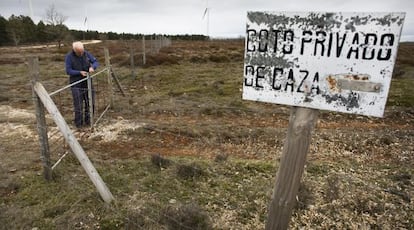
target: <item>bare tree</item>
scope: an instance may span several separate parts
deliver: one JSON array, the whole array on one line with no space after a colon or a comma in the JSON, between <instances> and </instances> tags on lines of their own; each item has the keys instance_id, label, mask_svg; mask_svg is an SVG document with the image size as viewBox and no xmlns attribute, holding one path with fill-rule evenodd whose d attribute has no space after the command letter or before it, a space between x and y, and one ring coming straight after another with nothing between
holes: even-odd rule
<instances>
[{"instance_id":1,"label":"bare tree","mask_svg":"<svg viewBox=\"0 0 414 230\"><path fill-rule=\"evenodd\" d=\"M69 32L69 30L64 24L67 18L67 16L65 16L59 12L57 10L54 4L52 4L47 8L45 17L45 21L48 27L48 31L50 35L53 39L56 39L58 43L58 47L60 48L63 40L68 36Z\"/></svg>"},{"instance_id":2,"label":"bare tree","mask_svg":"<svg viewBox=\"0 0 414 230\"><path fill-rule=\"evenodd\" d=\"M49 6L46 11L45 20L46 24L53 25L51 26L63 25L63 24L66 20L69 17L65 16L56 10L56 8L54 4L53 4Z\"/></svg>"}]
</instances>

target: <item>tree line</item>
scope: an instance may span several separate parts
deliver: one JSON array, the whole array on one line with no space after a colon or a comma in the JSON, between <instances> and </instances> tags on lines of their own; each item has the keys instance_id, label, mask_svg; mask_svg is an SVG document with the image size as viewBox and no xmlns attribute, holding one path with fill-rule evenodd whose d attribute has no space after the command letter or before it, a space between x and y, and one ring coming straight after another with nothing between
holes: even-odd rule
<instances>
[{"instance_id":1,"label":"tree line","mask_svg":"<svg viewBox=\"0 0 414 230\"><path fill-rule=\"evenodd\" d=\"M16 46L21 45L56 42L60 48L63 42L70 42L76 40L121 40L142 39L143 35L147 40L159 35L156 34L147 35L141 34L122 33L106 32L101 32L90 30L85 31L69 29L64 23L66 17L56 12L53 6L46 12L46 20L40 20L36 25L29 16L19 15L20 16L12 15L7 19L0 14L0 46L12 45ZM192 35L186 34L184 35L161 35L174 40L207 40L209 37L202 35Z\"/></svg>"}]
</instances>

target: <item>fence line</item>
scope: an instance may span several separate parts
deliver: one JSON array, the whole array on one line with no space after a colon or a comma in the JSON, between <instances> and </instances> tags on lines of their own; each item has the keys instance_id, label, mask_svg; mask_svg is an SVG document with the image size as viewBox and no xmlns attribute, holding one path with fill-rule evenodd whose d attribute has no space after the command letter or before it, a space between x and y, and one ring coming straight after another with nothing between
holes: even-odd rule
<instances>
[{"instance_id":1,"label":"fence line","mask_svg":"<svg viewBox=\"0 0 414 230\"><path fill-rule=\"evenodd\" d=\"M57 129L48 130L49 134L48 138L50 142L49 143L50 146L56 145L55 149L51 148L51 152L54 152L55 150L61 150L62 154L51 168L53 169L57 167L61 163L65 156L69 155L70 152L67 149L65 152L65 146L59 144L60 141L64 141L64 137L60 135L60 133ZM183 229L192 229L192 226L186 226L179 222L181 221L169 216L165 216L166 218L171 219L179 225L183 227ZM60 90L59 92L54 92L48 95L50 96L64 97L64 90ZM158 223L160 222L154 219L149 216L142 213L138 213L138 214L151 220L151 222ZM118 210L113 206L105 206L110 207L113 211L118 213L122 216L126 215ZM130 219L130 224L134 225L134 221L127 216L124 218ZM95 121L95 124L104 116L103 112L100 117ZM156 212L160 211L157 209L152 207L148 207ZM111 107L108 104L104 110L106 111ZM82 183L87 184L87 181L83 180L79 182ZM106 67L105 69L100 71L99 73L107 71ZM47 124L42 128L47 128L49 124ZM62 102L61 98L56 99L60 102ZM66 106L60 105L64 108ZM218 203L222 202L220 199ZM135 225L135 226L139 227L139 225ZM21 100L26 100L25 98ZM64 88L68 89L69 87ZM143 229L145 228L140 228Z\"/></svg>"},{"instance_id":2,"label":"fence line","mask_svg":"<svg viewBox=\"0 0 414 230\"><path fill-rule=\"evenodd\" d=\"M99 90L99 86L101 81L99 76L103 73L107 72L107 81L104 81L105 85L104 88L108 88L111 90L101 90L106 94L109 92L113 92L111 83L114 78L116 85L124 96L126 96L118 79L115 74L109 61L110 58L107 49L105 48L107 54L105 62L106 66L101 70L96 72L85 78L56 90L49 94L49 96L57 96L56 100L59 111L72 106L64 106L62 95L64 91L74 85L96 77L95 83L97 90L96 100L94 103L88 102L92 105L95 104L96 110L98 113L100 110L100 99L102 99L105 104L99 117L94 122L93 116L94 112L91 112L91 127L96 126L98 123L109 109L111 105L105 102L109 97L112 102L113 94L100 96L102 94ZM48 133L43 135L43 137L40 141L41 148L44 148L41 158L44 165L44 172L45 176L49 181L51 178L51 172L50 151L57 152L61 152L66 156L65 144L60 144L59 142L64 140L64 136L58 134L60 130L56 129ZM29 59L29 70L33 83L38 80L40 73L38 63L38 59ZM38 123L38 132L48 132L46 121L43 123ZM88 93L91 100L91 91L91 84L89 84ZM31 99L36 101L37 97L32 89L33 94ZM26 99L22 98L21 101L29 101ZM93 109L94 105L89 107ZM57 167L56 163L53 168ZM11 116L7 116L9 120ZM51 148L48 146L56 146ZM63 159L59 158L60 162ZM55 85L50 83L48 84Z\"/></svg>"},{"instance_id":3,"label":"fence line","mask_svg":"<svg viewBox=\"0 0 414 230\"><path fill-rule=\"evenodd\" d=\"M38 58L32 57L28 58L29 68L29 73L32 85L32 96L35 103L36 109L37 124L39 136L39 141L41 149L41 159L43 163L44 173L45 179L50 180L52 179L52 171L62 160L67 154L67 152L65 153L51 166L50 156L49 137L47 133L47 126L44 112L45 108L48 110L64 138L69 145L98 191L105 202L109 203L114 199L111 193L88 158L56 106L51 97L56 94L60 94L63 90L70 88L72 86L84 81L88 82L89 111L91 124L91 129L96 124L93 119L94 115L94 104L92 92L92 78L106 71L111 94L110 97L112 102L113 92L111 83L112 78L116 79L117 86L118 86L125 97L125 94L110 65L109 58L109 54L107 49L105 49L106 64L106 68L92 75L87 74L86 78L68 85L49 94L39 82L39 76L40 74ZM103 117L104 113L108 110L110 105L107 105L97 121ZM51 133L50 138L56 135L56 133ZM56 141L60 141L58 137Z\"/></svg>"},{"instance_id":4,"label":"fence line","mask_svg":"<svg viewBox=\"0 0 414 230\"><path fill-rule=\"evenodd\" d=\"M151 36L151 38L149 42L149 49L147 49L148 44L146 41L145 36L142 36L141 48L141 52L137 52L137 54L142 54L142 65L146 65L147 59L146 54L148 53L153 54L157 54L160 52L161 48L169 46L172 44L171 39L168 38L164 36L154 36L156 37ZM133 79L136 79L136 62L134 56L136 53L134 48L135 40L131 40L127 45L129 46L129 52L131 71L131 75Z\"/></svg>"},{"instance_id":5,"label":"fence line","mask_svg":"<svg viewBox=\"0 0 414 230\"><path fill-rule=\"evenodd\" d=\"M33 80L33 86L35 93L36 91L37 96L43 104L41 107L41 103L36 103L36 107L39 112L44 110L43 105L53 117L61 132L64 136L67 142L70 146L72 150L75 154L87 174L96 187L102 198L105 202L110 203L114 199L111 193L107 187L91 162L85 153L83 149L75 137L67 124L45 89L40 83ZM46 138L42 140L42 148L48 147L46 130L39 128L39 132L40 136L46 135ZM45 162L49 162L48 167L45 171L45 175L49 172L51 172L50 161L49 156L43 153L42 154L43 157L47 158ZM37 113L38 121L42 125L46 125L41 121L45 119L44 114ZM36 66L37 59L32 58L28 61ZM48 150L46 154L49 154Z\"/></svg>"},{"instance_id":6,"label":"fence line","mask_svg":"<svg viewBox=\"0 0 414 230\"><path fill-rule=\"evenodd\" d=\"M181 221L168 216L164 216L169 219L170 219L175 222L179 225L183 227L185 229L192 229L192 226L186 226L179 222ZM69 152L66 152L60 157L52 167L53 168L55 168L62 160L68 153ZM149 216L142 215L141 213L137 213L149 219L153 222L155 223L159 223L159 221L153 219ZM114 211L122 214L122 213L114 208L115 207L110 206L110 208ZM159 129L153 129L160 132L169 132L164 130ZM99 118L98 118L96 122L97 122L101 119L104 114L103 112ZM158 212L160 210L154 209L156 208L149 207L149 209L154 210ZM224 201L218 200L218 202L224 204L222 205L226 205ZM108 105L105 109L104 111L107 111L110 107L110 105ZM105 68L105 69L100 72L108 71L109 70ZM54 94L60 93L62 90L58 92L55 91ZM213 175L220 176L219 174L215 174ZM181 135L177 135L173 133L175 136L179 136ZM193 167L195 170L195 167L191 166L189 167ZM84 183L86 182L82 181L80 182ZM132 221L129 223L133 223L133 221L129 220ZM213 194L208 194L211 195L215 195ZM127 219L129 218L127 217L126 217Z\"/></svg>"}]
</instances>

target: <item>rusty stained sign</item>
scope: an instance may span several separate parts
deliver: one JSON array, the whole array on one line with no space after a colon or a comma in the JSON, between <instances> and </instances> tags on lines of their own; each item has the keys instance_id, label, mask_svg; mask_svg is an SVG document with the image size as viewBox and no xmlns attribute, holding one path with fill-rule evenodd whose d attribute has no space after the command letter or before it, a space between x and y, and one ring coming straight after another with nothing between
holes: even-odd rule
<instances>
[{"instance_id":1,"label":"rusty stained sign","mask_svg":"<svg viewBox=\"0 0 414 230\"><path fill-rule=\"evenodd\" d=\"M381 117L383 116L400 38L405 13L381 13L357 12L337 13L315 12L248 12L246 32L243 89L243 99L319 109Z\"/></svg>"}]
</instances>

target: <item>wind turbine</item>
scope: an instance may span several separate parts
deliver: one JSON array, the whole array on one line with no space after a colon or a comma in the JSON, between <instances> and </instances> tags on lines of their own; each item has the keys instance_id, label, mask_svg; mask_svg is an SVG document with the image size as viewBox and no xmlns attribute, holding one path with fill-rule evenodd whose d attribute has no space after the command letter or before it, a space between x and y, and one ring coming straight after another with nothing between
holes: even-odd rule
<instances>
[{"instance_id":1,"label":"wind turbine","mask_svg":"<svg viewBox=\"0 0 414 230\"><path fill-rule=\"evenodd\" d=\"M87 8L85 5L85 13L84 24L83 22L86 31L90 30L89 29L89 23L88 19L89 21Z\"/></svg>"},{"instance_id":2,"label":"wind turbine","mask_svg":"<svg viewBox=\"0 0 414 230\"><path fill-rule=\"evenodd\" d=\"M33 8L32 4L32 0L29 0L29 9L30 17L33 21L34 19Z\"/></svg>"},{"instance_id":3,"label":"wind turbine","mask_svg":"<svg viewBox=\"0 0 414 230\"><path fill-rule=\"evenodd\" d=\"M82 35L83 33L83 40L87 39L86 38L85 35L85 33L89 31L89 23L87 13L87 8L85 5L85 17L83 23L84 29Z\"/></svg>"},{"instance_id":4,"label":"wind turbine","mask_svg":"<svg viewBox=\"0 0 414 230\"><path fill-rule=\"evenodd\" d=\"M209 21L210 15L209 17L210 12L209 3L208 5L208 0L206 0L206 7L203 14L202 19L203 21L205 17L206 19L206 28L207 26L206 31L206 35L209 40Z\"/></svg>"}]
</instances>

